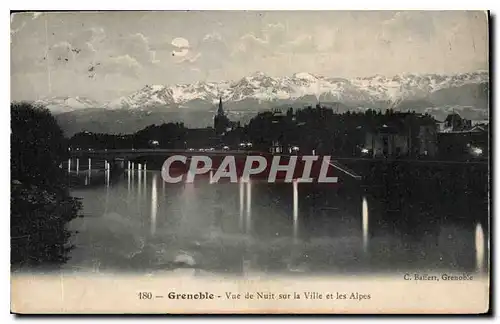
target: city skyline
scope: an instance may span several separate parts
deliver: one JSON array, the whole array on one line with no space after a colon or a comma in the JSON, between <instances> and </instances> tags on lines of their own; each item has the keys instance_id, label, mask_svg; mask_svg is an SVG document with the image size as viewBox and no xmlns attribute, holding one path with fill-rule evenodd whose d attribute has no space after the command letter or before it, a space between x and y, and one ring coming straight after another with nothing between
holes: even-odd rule
<instances>
[{"instance_id":1,"label":"city skyline","mask_svg":"<svg viewBox=\"0 0 500 324\"><path fill-rule=\"evenodd\" d=\"M235 80L259 70L273 77L303 72L335 77L360 77L378 74L389 76L406 73L433 73L454 74L488 69L488 34L486 13L453 11L445 12L338 11L266 12L216 12L113 12L21 13L11 16L11 95L13 100L33 100L56 96L84 96L100 101L107 101L135 91L147 84L173 84L209 81Z\"/></svg>"}]
</instances>

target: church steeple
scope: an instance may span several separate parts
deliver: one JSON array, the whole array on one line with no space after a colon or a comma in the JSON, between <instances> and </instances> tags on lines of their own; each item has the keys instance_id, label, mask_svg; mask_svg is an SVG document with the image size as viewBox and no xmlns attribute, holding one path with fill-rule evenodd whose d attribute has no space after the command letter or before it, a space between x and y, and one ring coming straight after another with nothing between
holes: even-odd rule
<instances>
[{"instance_id":1,"label":"church steeple","mask_svg":"<svg viewBox=\"0 0 500 324\"><path fill-rule=\"evenodd\" d=\"M225 115L224 112L223 108L222 97L220 97L219 106L218 105L217 115L221 116Z\"/></svg>"},{"instance_id":2,"label":"church steeple","mask_svg":"<svg viewBox=\"0 0 500 324\"><path fill-rule=\"evenodd\" d=\"M214 128L217 135L221 135L225 133L227 129L230 125L230 122L228 118L225 114L223 107L222 98L222 96L220 96L219 104L216 115L214 117Z\"/></svg>"}]
</instances>

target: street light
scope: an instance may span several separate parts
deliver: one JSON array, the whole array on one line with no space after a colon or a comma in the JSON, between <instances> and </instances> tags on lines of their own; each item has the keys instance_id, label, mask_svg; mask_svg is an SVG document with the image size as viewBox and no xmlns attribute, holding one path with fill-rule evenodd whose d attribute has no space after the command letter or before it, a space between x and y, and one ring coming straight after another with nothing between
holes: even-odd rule
<instances>
[{"instance_id":1,"label":"street light","mask_svg":"<svg viewBox=\"0 0 500 324\"><path fill-rule=\"evenodd\" d=\"M478 156L482 155L483 151L481 148L477 147L473 147L472 149L472 153L477 156Z\"/></svg>"}]
</instances>

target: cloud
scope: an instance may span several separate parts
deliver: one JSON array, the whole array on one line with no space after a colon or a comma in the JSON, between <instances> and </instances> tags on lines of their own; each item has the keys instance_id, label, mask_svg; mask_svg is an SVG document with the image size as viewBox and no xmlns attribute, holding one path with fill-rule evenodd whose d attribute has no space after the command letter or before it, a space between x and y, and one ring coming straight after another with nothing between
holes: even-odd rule
<instances>
[{"instance_id":1,"label":"cloud","mask_svg":"<svg viewBox=\"0 0 500 324\"><path fill-rule=\"evenodd\" d=\"M208 41L222 41L222 37L219 33L215 32L213 32L205 35L202 40L203 41L207 42Z\"/></svg>"},{"instance_id":2,"label":"cloud","mask_svg":"<svg viewBox=\"0 0 500 324\"><path fill-rule=\"evenodd\" d=\"M187 55L183 57L177 62L180 63L193 63L197 61L202 55L201 53L197 53L195 54Z\"/></svg>"},{"instance_id":3,"label":"cloud","mask_svg":"<svg viewBox=\"0 0 500 324\"><path fill-rule=\"evenodd\" d=\"M97 52L97 48L101 48L100 44L105 38L105 34L103 28L93 28L85 30L78 33L69 35L66 40L61 41L49 47L48 56L43 55L42 61L48 60L51 66L56 68L65 67L69 67L76 68L76 66L72 64L74 63L78 65L87 64L89 60L94 62Z\"/></svg>"},{"instance_id":4,"label":"cloud","mask_svg":"<svg viewBox=\"0 0 500 324\"><path fill-rule=\"evenodd\" d=\"M33 12L33 15L32 20L34 20L38 18L39 16L43 14L43 12Z\"/></svg>"},{"instance_id":5,"label":"cloud","mask_svg":"<svg viewBox=\"0 0 500 324\"><path fill-rule=\"evenodd\" d=\"M140 63L133 57L127 54L128 55L124 55L113 57L108 58L101 63L98 67L95 67L96 74L118 74L127 76L132 77L137 77L142 67Z\"/></svg>"},{"instance_id":6,"label":"cloud","mask_svg":"<svg viewBox=\"0 0 500 324\"><path fill-rule=\"evenodd\" d=\"M172 45L171 41L167 40L163 41L162 39L162 41L154 43L150 43L150 50L157 52L163 52L165 51L172 52L172 51L181 49L183 49L176 46Z\"/></svg>"},{"instance_id":7,"label":"cloud","mask_svg":"<svg viewBox=\"0 0 500 324\"><path fill-rule=\"evenodd\" d=\"M309 52L314 48L315 42L313 36L310 35L312 34L301 34L297 36L297 37L290 41L285 44L281 47L287 51L291 51L299 53Z\"/></svg>"},{"instance_id":8,"label":"cloud","mask_svg":"<svg viewBox=\"0 0 500 324\"><path fill-rule=\"evenodd\" d=\"M186 58L182 60L173 60L177 63L182 63L191 67L195 66L203 71L212 70L216 70L223 69L225 65L227 67L230 60L230 49L221 34L215 32L206 34L197 42L195 41L190 46L190 51Z\"/></svg>"},{"instance_id":9,"label":"cloud","mask_svg":"<svg viewBox=\"0 0 500 324\"><path fill-rule=\"evenodd\" d=\"M116 56L129 56L142 65L150 65L158 62L156 59L156 52L150 48L148 38L140 33L135 33L127 36L118 38L114 40L106 40L106 45L111 52Z\"/></svg>"},{"instance_id":10,"label":"cloud","mask_svg":"<svg viewBox=\"0 0 500 324\"><path fill-rule=\"evenodd\" d=\"M11 56L11 74L16 74L33 73L42 72L47 70L47 63L43 58L41 59L31 56Z\"/></svg>"},{"instance_id":11,"label":"cloud","mask_svg":"<svg viewBox=\"0 0 500 324\"><path fill-rule=\"evenodd\" d=\"M242 35L232 48L231 53L232 56L244 55L245 56L251 55L251 53L258 53L269 52L280 46L284 42L286 41L286 33L287 31L284 25L280 23L272 24L274 23L265 24L261 29L259 36L252 32Z\"/></svg>"},{"instance_id":12,"label":"cloud","mask_svg":"<svg viewBox=\"0 0 500 324\"><path fill-rule=\"evenodd\" d=\"M242 36L239 40L233 47L231 51L231 56L249 56L256 55L259 53L264 52L269 50L269 42L267 38L260 38L251 33Z\"/></svg>"},{"instance_id":13,"label":"cloud","mask_svg":"<svg viewBox=\"0 0 500 324\"><path fill-rule=\"evenodd\" d=\"M23 29L26 27L27 23L26 19L22 19L27 16L21 13L14 13L12 14L11 15L11 33L10 31L11 38L18 33ZM11 41L12 43L12 38Z\"/></svg>"},{"instance_id":14,"label":"cloud","mask_svg":"<svg viewBox=\"0 0 500 324\"><path fill-rule=\"evenodd\" d=\"M80 60L84 64L80 66L79 70L85 72L90 79L97 77L109 75L122 75L136 79L145 66L152 67L159 62L156 58L156 52L150 48L148 38L140 33L131 34L117 38L112 38L108 37L102 28L97 27L86 30L76 35L72 39L72 45L71 50L74 54L75 58Z\"/></svg>"},{"instance_id":15,"label":"cloud","mask_svg":"<svg viewBox=\"0 0 500 324\"><path fill-rule=\"evenodd\" d=\"M430 40L435 33L435 18L438 13L437 12L415 11L406 11L402 12L397 12L390 18L382 22L383 28L391 33L391 36L404 35L414 35L426 41Z\"/></svg>"},{"instance_id":16,"label":"cloud","mask_svg":"<svg viewBox=\"0 0 500 324\"><path fill-rule=\"evenodd\" d=\"M314 33L304 33L296 34L292 33L281 23L270 23L263 26L259 37L254 33L249 33L242 35L232 48L231 55L236 56L250 57L256 55L263 55L267 57L284 52L308 52L313 51L319 47L323 50L326 44L330 45L331 42L323 41L324 36L327 31L323 28Z\"/></svg>"},{"instance_id":17,"label":"cloud","mask_svg":"<svg viewBox=\"0 0 500 324\"><path fill-rule=\"evenodd\" d=\"M280 23L274 24L270 23L270 24L265 25L263 29L263 32L268 43L271 43L275 45L279 45L283 43L286 39L287 33L287 31L284 25Z\"/></svg>"},{"instance_id":18,"label":"cloud","mask_svg":"<svg viewBox=\"0 0 500 324\"><path fill-rule=\"evenodd\" d=\"M68 42L63 41L56 44L51 47L49 53L49 58L48 56L49 61L53 66L57 66L64 65L70 62L73 62L75 58L75 54L73 46Z\"/></svg>"},{"instance_id":19,"label":"cloud","mask_svg":"<svg viewBox=\"0 0 500 324\"><path fill-rule=\"evenodd\" d=\"M13 29L12 27L11 29L11 33L10 31L11 37L18 33L20 31L26 26L26 22L24 20L21 25L17 28ZM12 40L11 41L12 43Z\"/></svg>"},{"instance_id":20,"label":"cloud","mask_svg":"<svg viewBox=\"0 0 500 324\"><path fill-rule=\"evenodd\" d=\"M27 13L11 16L11 68L14 74L41 75L36 81L39 85L34 91L47 92L47 69L53 71L52 77L60 79L61 91L80 91L73 77L80 79L81 85L103 97L111 89L129 89L133 86L155 82L166 83L190 82L202 79L236 79L256 70L263 70L272 75L288 75L300 71L337 76L363 76L378 73L388 75L406 72L459 72L478 66L488 60L487 20L484 13L448 12L323 12L277 12L260 15L253 13L212 13L203 15L192 13L143 13L139 15L107 13ZM181 37L189 42L172 44L173 39ZM49 56L45 55L49 43ZM49 32L45 33L46 20ZM110 76L105 80L99 76Z\"/></svg>"},{"instance_id":21,"label":"cloud","mask_svg":"<svg viewBox=\"0 0 500 324\"><path fill-rule=\"evenodd\" d=\"M93 48L104 41L106 37L106 35L103 28L93 27L94 28L87 29L75 35L69 42L76 48L82 48L86 46Z\"/></svg>"}]
</instances>

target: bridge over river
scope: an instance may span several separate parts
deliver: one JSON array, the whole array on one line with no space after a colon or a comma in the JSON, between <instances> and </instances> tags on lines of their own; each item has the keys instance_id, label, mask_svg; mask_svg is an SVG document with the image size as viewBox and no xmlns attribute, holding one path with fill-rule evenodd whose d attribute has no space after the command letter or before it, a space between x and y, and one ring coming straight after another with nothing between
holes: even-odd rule
<instances>
[{"instance_id":1,"label":"bridge over river","mask_svg":"<svg viewBox=\"0 0 500 324\"><path fill-rule=\"evenodd\" d=\"M67 163L69 173L71 170L72 161L74 166L79 173L80 160L84 161L89 173L92 169L92 160L99 161L104 161L104 169L106 170L118 165L123 169L127 166L127 169L141 168L144 169L148 163L148 159L155 159L156 168L160 167L164 160L170 156L177 155L182 155L189 159L193 156L197 156L201 155L216 158L221 158L225 156L232 156L242 158L248 156L264 156L268 158L272 157L272 154L265 152L245 150L196 150L192 149L188 150L184 149L108 149L104 150L78 150L70 152L70 158ZM345 176L357 180L361 180L361 176L344 165L335 159L330 159L329 165ZM279 154L283 157L289 157L293 155ZM158 161L161 163L159 166Z\"/></svg>"}]
</instances>

